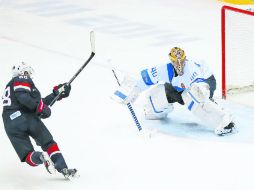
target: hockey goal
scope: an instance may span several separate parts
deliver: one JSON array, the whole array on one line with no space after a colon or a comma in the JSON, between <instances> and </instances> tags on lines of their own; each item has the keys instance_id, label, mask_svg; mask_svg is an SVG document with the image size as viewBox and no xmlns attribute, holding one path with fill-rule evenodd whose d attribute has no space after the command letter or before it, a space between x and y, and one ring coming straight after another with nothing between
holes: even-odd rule
<instances>
[{"instance_id":1,"label":"hockey goal","mask_svg":"<svg viewBox=\"0 0 254 190\"><path fill-rule=\"evenodd\" d=\"M223 6L221 12L222 53L222 98L228 98L235 95L245 93L254 93L254 12L228 6Z\"/></svg>"}]
</instances>

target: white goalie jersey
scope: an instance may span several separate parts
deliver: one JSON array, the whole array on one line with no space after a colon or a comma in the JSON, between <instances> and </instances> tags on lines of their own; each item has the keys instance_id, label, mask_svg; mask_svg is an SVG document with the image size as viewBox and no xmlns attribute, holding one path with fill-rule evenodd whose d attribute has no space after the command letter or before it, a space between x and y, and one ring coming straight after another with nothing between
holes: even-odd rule
<instances>
[{"instance_id":1,"label":"white goalie jersey","mask_svg":"<svg viewBox=\"0 0 254 190\"><path fill-rule=\"evenodd\" d=\"M207 65L203 62L197 63L191 60L187 60L185 61L184 74L181 76L176 76L173 65L170 63L164 65L153 67L149 69L145 69L141 71L141 74L142 80L139 80L139 85L141 89L146 89L152 85L156 84L160 81L171 83L177 91L182 91L189 87L195 82L206 82L204 81L212 75L212 74Z\"/></svg>"}]
</instances>

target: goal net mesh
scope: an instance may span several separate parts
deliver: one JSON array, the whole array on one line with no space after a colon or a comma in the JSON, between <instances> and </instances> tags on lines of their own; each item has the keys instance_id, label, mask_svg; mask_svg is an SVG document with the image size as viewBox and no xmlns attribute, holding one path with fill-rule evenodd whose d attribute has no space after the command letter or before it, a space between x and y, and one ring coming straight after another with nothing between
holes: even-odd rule
<instances>
[{"instance_id":1,"label":"goal net mesh","mask_svg":"<svg viewBox=\"0 0 254 190\"><path fill-rule=\"evenodd\" d=\"M239 9L225 6L222 11L222 47L223 67L222 78L224 78L222 86L223 86L223 96L226 97L236 94L254 91L254 13L249 11Z\"/></svg>"}]
</instances>

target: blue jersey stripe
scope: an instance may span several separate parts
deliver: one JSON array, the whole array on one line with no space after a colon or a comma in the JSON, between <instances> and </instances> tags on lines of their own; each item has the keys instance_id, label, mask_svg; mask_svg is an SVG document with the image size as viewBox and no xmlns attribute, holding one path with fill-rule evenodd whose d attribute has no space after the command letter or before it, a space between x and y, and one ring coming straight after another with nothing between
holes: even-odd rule
<instances>
[{"instance_id":1,"label":"blue jersey stripe","mask_svg":"<svg viewBox=\"0 0 254 190\"><path fill-rule=\"evenodd\" d=\"M154 84L151 79L148 73L148 69L144 69L146 70L142 70L141 73L142 78L145 84L149 86Z\"/></svg>"},{"instance_id":2,"label":"blue jersey stripe","mask_svg":"<svg viewBox=\"0 0 254 190\"><path fill-rule=\"evenodd\" d=\"M195 65L199 67L201 67L201 65L194 62Z\"/></svg>"},{"instance_id":3,"label":"blue jersey stripe","mask_svg":"<svg viewBox=\"0 0 254 190\"><path fill-rule=\"evenodd\" d=\"M182 88L177 86L172 86L179 92L186 90L184 89L186 88Z\"/></svg>"},{"instance_id":4,"label":"blue jersey stripe","mask_svg":"<svg viewBox=\"0 0 254 190\"><path fill-rule=\"evenodd\" d=\"M207 80L203 78L196 78L195 80L190 83L192 84L196 82L197 83L202 82L206 82L207 84Z\"/></svg>"},{"instance_id":5,"label":"blue jersey stripe","mask_svg":"<svg viewBox=\"0 0 254 190\"><path fill-rule=\"evenodd\" d=\"M168 78L171 83L174 75L174 69L172 64L170 63L168 63L167 66Z\"/></svg>"}]
</instances>

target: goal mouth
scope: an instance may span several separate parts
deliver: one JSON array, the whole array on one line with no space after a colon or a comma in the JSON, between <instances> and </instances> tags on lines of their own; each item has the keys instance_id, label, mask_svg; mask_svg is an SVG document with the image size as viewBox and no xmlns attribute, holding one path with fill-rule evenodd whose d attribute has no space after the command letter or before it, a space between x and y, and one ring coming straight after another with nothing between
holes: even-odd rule
<instances>
[{"instance_id":1,"label":"goal mouth","mask_svg":"<svg viewBox=\"0 0 254 190\"><path fill-rule=\"evenodd\" d=\"M254 94L254 82L253 84L246 86L233 86L229 85L226 93L227 93L228 96L232 96L238 94L251 93L253 92Z\"/></svg>"},{"instance_id":2,"label":"goal mouth","mask_svg":"<svg viewBox=\"0 0 254 190\"><path fill-rule=\"evenodd\" d=\"M222 58L222 98L226 99L228 97L241 94L254 92L254 62L252 56L254 49L254 12L229 6L223 6L221 10L221 24Z\"/></svg>"}]
</instances>

